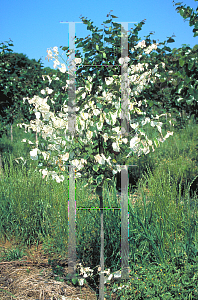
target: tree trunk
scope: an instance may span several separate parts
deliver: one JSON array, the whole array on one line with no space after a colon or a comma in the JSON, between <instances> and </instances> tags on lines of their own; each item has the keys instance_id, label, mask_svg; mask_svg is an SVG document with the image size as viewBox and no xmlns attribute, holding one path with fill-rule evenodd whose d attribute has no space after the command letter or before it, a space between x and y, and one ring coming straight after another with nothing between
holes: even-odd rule
<instances>
[{"instance_id":1,"label":"tree trunk","mask_svg":"<svg viewBox=\"0 0 198 300\"><path fill-rule=\"evenodd\" d=\"M100 207L101 225L101 242L100 259L100 275L99 292L99 300L104 300L104 234L103 217L103 202L102 187L101 189L101 195L99 196L100 200ZM103 140L102 136L100 136L99 143L99 154L104 154Z\"/></svg>"},{"instance_id":2,"label":"tree trunk","mask_svg":"<svg viewBox=\"0 0 198 300\"><path fill-rule=\"evenodd\" d=\"M128 232L128 167L124 166L122 166L121 173L121 278L124 279L129 279L129 262L128 264L129 257L129 253Z\"/></svg>"},{"instance_id":3,"label":"tree trunk","mask_svg":"<svg viewBox=\"0 0 198 300\"><path fill-rule=\"evenodd\" d=\"M75 212L75 174L73 166L69 166L69 198L68 217L68 228L69 226L68 235L68 278L71 279L76 276L76 226L75 221L76 217Z\"/></svg>"},{"instance_id":4,"label":"tree trunk","mask_svg":"<svg viewBox=\"0 0 198 300\"><path fill-rule=\"evenodd\" d=\"M100 200L100 206L101 224L101 243L100 260L100 272L101 272L100 276L99 293L99 300L104 300L104 234L103 217L103 196L99 196Z\"/></svg>"}]
</instances>

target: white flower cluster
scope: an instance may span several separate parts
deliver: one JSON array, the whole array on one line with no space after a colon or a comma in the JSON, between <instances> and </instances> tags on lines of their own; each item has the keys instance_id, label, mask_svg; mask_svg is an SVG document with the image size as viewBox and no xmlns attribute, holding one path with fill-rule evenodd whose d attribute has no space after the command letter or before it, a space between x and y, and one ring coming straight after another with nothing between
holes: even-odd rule
<instances>
[{"instance_id":1,"label":"white flower cluster","mask_svg":"<svg viewBox=\"0 0 198 300\"><path fill-rule=\"evenodd\" d=\"M144 52L147 54L151 54L149 53L153 51L151 50L156 50L157 48L158 42L157 44L153 44L149 46L145 49L144 50ZM139 48L145 48L146 46L145 40L144 40L140 42L135 46L134 46L136 49ZM131 50L132 51L134 51L133 47Z\"/></svg>"}]
</instances>

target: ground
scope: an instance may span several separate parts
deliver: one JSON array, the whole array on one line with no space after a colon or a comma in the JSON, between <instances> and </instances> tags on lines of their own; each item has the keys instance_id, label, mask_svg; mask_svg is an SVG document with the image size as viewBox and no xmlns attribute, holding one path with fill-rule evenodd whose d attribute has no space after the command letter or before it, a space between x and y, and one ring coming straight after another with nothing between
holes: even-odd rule
<instances>
[{"instance_id":1,"label":"ground","mask_svg":"<svg viewBox=\"0 0 198 300\"><path fill-rule=\"evenodd\" d=\"M74 286L65 280L63 282L54 280L56 279L51 270L51 267L48 263L48 257L42 253L42 245L39 245L37 249L33 245L29 250L27 256L25 256L19 261L0 262L0 300L15 300L13 299L21 300L56 300L83 299L92 300L97 299L96 294L88 285L82 286L80 291L80 286ZM16 244L6 241L6 243L0 243L0 251L7 248L8 249ZM65 275L67 274L67 261L59 261L60 265L64 267Z\"/></svg>"},{"instance_id":2,"label":"ground","mask_svg":"<svg viewBox=\"0 0 198 300\"><path fill-rule=\"evenodd\" d=\"M10 242L6 240L7 241L0 241L0 258L4 252L4 249L9 249L18 248L27 252L27 255L22 257L20 260L4 261L4 260L0 262L0 299L3 300L71 300L80 300L97 300L96 292L87 285L81 286L75 286L67 281L65 277L67 274L67 258L63 261L56 259L59 265L63 267L64 271L64 276L62 276L63 282L55 280L56 276L52 271L51 267L48 263L48 258L52 258L45 254L42 248L42 243L37 247L33 245L25 250L24 247L20 247L14 240ZM131 202L134 204L138 193L131 195ZM116 294L112 294L112 300L119 299ZM118 194L119 204L121 199L119 192Z\"/></svg>"}]
</instances>

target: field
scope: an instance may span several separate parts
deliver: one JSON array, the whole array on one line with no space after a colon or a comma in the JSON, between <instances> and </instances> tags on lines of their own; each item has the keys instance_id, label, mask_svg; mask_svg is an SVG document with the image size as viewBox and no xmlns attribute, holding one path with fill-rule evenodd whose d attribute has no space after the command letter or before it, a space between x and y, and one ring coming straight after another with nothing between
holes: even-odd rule
<instances>
[{"instance_id":1,"label":"field","mask_svg":"<svg viewBox=\"0 0 198 300\"><path fill-rule=\"evenodd\" d=\"M114 278L105 284L105 299L198 299L198 270L197 199L198 189L197 183L198 151L198 125L193 123L179 130L170 137L153 153L138 159L134 157L130 158L129 164L138 164L138 177L137 170L132 170L129 176L136 176L137 180L135 186L130 186L129 197L129 252L130 280L126 282L118 278ZM68 210L68 182L57 183L52 180L44 182L39 172L35 172L36 168L36 161L30 162L27 168L17 164L14 158L22 156L12 148L9 154L2 153L3 167L0 184L0 299L61 299L97 299L98 295L99 279L96 269L100 264L100 213L95 210L77 210L76 217L77 259L85 267L89 267L95 271L93 277L87 277L83 286L68 281L66 277L67 273ZM109 269L112 273L120 270L120 210L104 211L104 231L105 243L104 248L105 270ZM76 181L76 207L83 206L87 207L99 206L99 198L93 194L92 188L82 188L84 179ZM120 207L118 193L115 180L113 190L105 185L103 192L105 207ZM14 129L14 138L18 141L18 129Z\"/></svg>"}]
</instances>

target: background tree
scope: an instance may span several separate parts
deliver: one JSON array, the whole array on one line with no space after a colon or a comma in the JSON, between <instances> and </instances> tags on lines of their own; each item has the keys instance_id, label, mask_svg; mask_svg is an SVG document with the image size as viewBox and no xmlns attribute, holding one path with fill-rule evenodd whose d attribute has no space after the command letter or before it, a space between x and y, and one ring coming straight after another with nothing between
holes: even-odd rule
<instances>
[{"instance_id":1,"label":"background tree","mask_svg":"<svg viewBox=\"0 0 198 300\"><path fill-rule=\"evenodd\" d=\"M178 128L182 128L186 125L186 121L190 118L195 122L197 122L198 112L198 106L197 102L198 96L198 86L197 82L198 74L198 45L195 45L192 49L187 45L183 44L181 48L175 48L171 50L170 48L165 46L163 49L157 49L158 54L154 52L151 53L150 58L154 62L160 59L165 63L166 68L161 70L161 77L157 79L155 83L151 83L148 89L144 90L139 99L142 97L146 97L146 99L150 99L152 104L152 111L156 109L160 109L161 113L170 112L175 114L177 125ZM177 6L176 11L185 19L190 17L190 26L194 26L193 32L195 38L198 34L198 15L191 7L180 6L181 3L176 3ZM174 42L174 39L170 37L168 41L169 43ZM164 50L168 51L170 53L166 53ZM198 12L198 6L196 10Z\"/></svg>"},{"instance_id":2,"label":"background tree","mask_svg":"<svg viewBox=\"0 0 198 300\"><path fill-rule=\"evenodd\" d=\"M179 2L175 4L175 1L173 0L174 6L177 6L176 11L177 9L177 13L181 13L180 14L185 20L189 18L190 18L189 22L189 26L192 27L192 26L194 27L193 30L194 34L193 37L194 37L198 36L198 14L189 6L186 7L186 5L182 6L179 6L183 3L181 2ZM198 11L198 6L196 9L197 13ZM198 0L193 0L196 2L198 2Z\"/></svg>"}]
</instances>

